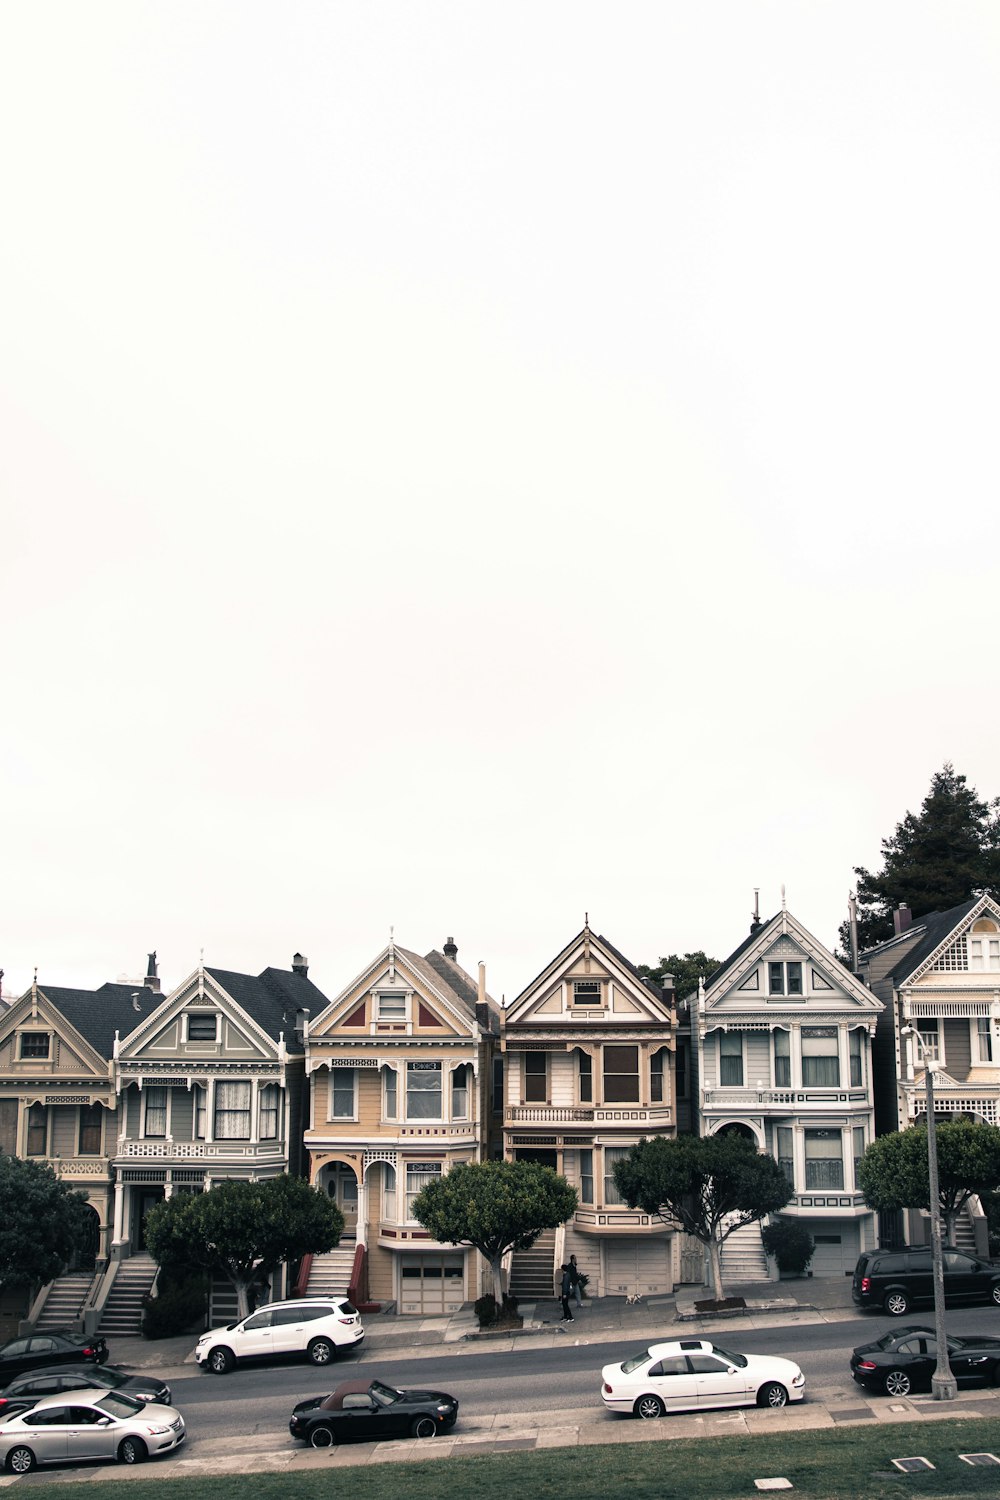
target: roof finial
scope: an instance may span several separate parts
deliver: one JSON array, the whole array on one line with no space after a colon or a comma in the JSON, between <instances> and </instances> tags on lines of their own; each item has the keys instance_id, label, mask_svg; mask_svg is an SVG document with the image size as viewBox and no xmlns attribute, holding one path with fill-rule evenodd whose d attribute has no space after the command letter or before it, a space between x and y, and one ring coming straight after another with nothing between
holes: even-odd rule
<instances>
[{"instance_id":1,"label":"roof finial","mask_svg":"<svg viewBox=\"0 0 1000 1500\"><path fill-rule=\"evenodd\" d=\"M781 898L782 910L783 912L787 910L786 899L786 888L784 882L781 885Z\"/></svg>"}]
</instances>

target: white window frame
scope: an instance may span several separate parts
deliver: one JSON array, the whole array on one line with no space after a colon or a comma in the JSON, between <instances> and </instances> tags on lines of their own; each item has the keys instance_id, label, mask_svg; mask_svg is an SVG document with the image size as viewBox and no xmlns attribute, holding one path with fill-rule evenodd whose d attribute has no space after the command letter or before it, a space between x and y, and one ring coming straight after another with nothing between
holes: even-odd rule
<instances>
[{"instance_id":1,"label":"white window frame","mask_svg":"<svg viewBox=\"0 0 1000 1500\"><path fill-rule=\"evenodd\" d=\"M627 1158L630 1148L625 1146L619 1147L604 1146L603 1151L603 1201L605 1207L625 1206L625 1201L615 1185L613 1173L614 1162Z\"/></svg>"},{"instance_id":2,"label":"white window frame","mask_svg":"<svg viewBox=\"0 0 1000 1500\"><path fill-rule=\"evenodd\" d=\"M213 1141L223 1144L232 1141L248 1141L252 1140L253 1120L253 1087L248 1079L218 1079L215 1084L212 1103L213 1119ZM248 1091L246 1107L224 1106L220 1105L220 1090L245 1087ZM230 1116L246 1116L246 1133L238 1135L224 1134L220 1131L221 1115Z\"/></svg>"},{"instance_id":3,"label":"white window frame","mask_svg":"<svg viewBox=\"0 0 1000 1500\"><path fill-rule=\"evenodd\" d=\"M167 1139L170 1134L170 1120L171 1092L169 1087L156 1085L142 1090L142 1138L157 1139ZM162 1108L163 1113L164 1127L162 1131L150 1132L148 1126L148 1117L150 1110L150 1096L160 1094L164 1096ZM162 1107L157 1104L152 1107L158 1110Z\"/></svg>"},{"instance_id":4,"label":"white window frame","mask_svg":"<svg viewBox=\"0 0 1000 1500\"><path fill-rule=\"evenodd\" d=\"M391 1163L385 1161L382 1165L382 1219L391 1223L396 1223L397 1205L397 1168Z\"/></svg>"},{"instance_id":5,"label":"white window frame","mask_svg":"<svg viewBox=\"0 0 1000 1500\"><path fill-rule=\"evenodd\" d=\"M376 1022L406 1022L409 1018L408 992L403 991L387 992L376 992L375 1017ZM386 1009L387 1002L392 1008Z\"/></svg>"},{"instance_id":6,"label":"white window frame","mask_svg":"<svg viewBox=\"0 0 1000 1500\"><path fill-rule=\"evenodd\" d=\"M450 1069L451 1119L458 1121L468 1121L471 1117L470 1111L471 1093L470 1081L472 1074L471 1064L464 1063ZM456 1083L461 1073L463 1080L461 1084ZM461 1110L458 1102L461 1095Z\"/></svg>"},{"instance_id":7,"label":"white window frame","mask_svg":"<svg viewBox=\"0 0 1000 1500\"><path fill-rule=\"evenodd\" d=\"M443 1174L443 1162L405 1162L405 1210L407 1223L416 1223L412 1215L412 1205L420 1190L431 1181L440 1179ZM411 1173L415 1181L419 1177L424 1177L417 1187L411 1187Z\"/></svg>"},{"instance_id":8,"label":"white window frame","mask_svg":"<svg viewBox=\"0 0 1000 1500\"><path fill-rule=\"evenodd\" d=\"M258 1141L278 1141L281 1135L281 1087L275 1082L261 1083L258 1089ZM265 1114L274 1115L274 1131L268 1134L265 1129ZM273 1097L273 1104L269 1102Z\"/></svg>"},{"instance_id":9,"label":"white window frame","mask_svg":"<svg viewBox=\"0 0 1000 1500\"><path fill-rule=\"evenodd\" d=\"M583 979L572 980L572 1006L588 1009L603 1008L604 1004L603 986L601 980ZM587 997L581 999L581 994Z\"/></svg>"},{"instance_id":10,"label":"white window frame","mask_svg":"<svg viewBox=\"0 0 1000 1500\"><path fill-rule=\"evenodd\" d=\"M996 1063L1000 1058L1000 1051L998 1051L997 1038L992 1016L974 1018L972 1025L972 1054L977 1063L989 1065ZM985 1050L982 1044L986 1041Z\"/></svg>"},{"instance_id":11,"label":"white window frame","mask_svg":"<svg viewBox=\"0 0 1000 1500\"><path fill-rule=\"evenodd\" d=\"M415 1059L406 1061L405 1082L406 1095L405 1104L405 1121L410 1122L442 1122L444 1118L444 1067L440 1061L433 1059ZM438 1107L438 1114L415 1114L411 1112L411 1093L416 1097L423 1095L430 1098L436 1090L411 1088L411 1068L413 1078L436 1074L438 1081L437 1097Z\"/></svg>"},{"instance_id":12,"label":"white window frame","mask_svg":"<svg viewBox=\"0 0 1000 1500\"><path fill-rule=\"evenodd\" d=\"M205 1045L217 1045L219 1041L219 1012L207 1010L182 1011L183 1025L182 1044ZM190 1034L190 1022L192 1015L201 1018L211 1017L214 1023L215 1029L213 1038L199 1037L192 1038Z\"/></svg>"},{"instance_id":13,"label":"white window frame","mask_svg":"<svg viewBox=\"0 0 1000 1500\"><path fill-rule=\"evenodd\" d=\"M195 1140L206 1140L208 1099L209 1087L205 1084L194 1083L192 1088L193 1098L193 1127Z\"/></svg>"},{"instance_id":14,"label":"white window frame","mask_svg":"<svg viewBox=\"0 0 1000 1500\"><path fill-rule=\"evenodd\" d=\"M329 1122L340 1121L356 1121L358 1113L358 1069L350 1067L330 1067L328 1103L328 1118ZM350 1113L335 1113L336 1096L338 1091L335 1086L336 1075L349 1073L351 1077L351 1108Z\"/></svg>"},{"instance_id":15,"label":"white window frame","mask_svg":"<svg viewBox=\"0 0 1000 1500\"><path fill-rule=\"evenodd\" d=\"M916 1033L914 1040L914 1062L917 1068L922 1068L926 1060L935 1061L944 1066L945 1061L943 1029L940 1018L928 1017L920 1017L912 1022ZM930 1048L926 1047L925 1032L929 1034L932 1027L934 1027L935 1039Z\"/></svg>"},{"instance_id":16,"label":"white window frame","mask_svg":"<svg viewBox=\"0 0 1000 1500\"><path fill-rule=\"evenodd\" d=\"M396 1066L385 1064L382 1068L382 1107L383 1119L387 1121L395 1121L399 1119L399 1097L400 1087L399 1070ZM390 1109L390 1092L392 1096L392 1106Z\"/></svg>"},{"instance_id":17,"label":"white window frame","mask_svg":"<svg viewBox=\"0 0 1000 1500\"><path fill-rule=\"evenodd\" d=\"M720 1030L717 1034L719 1039L718 1046L718 1070L719 1076L718 1087L723 1088L741 1088L746 1086L746 1063L744 1041L742 1032ZM737 1047L732 1047L727 1053L723 1053L723 1044L724 1040L730 1043L734 1041L738 1044L738 1052L740 1067L740 1077L738 1082L732 1083L723 1080L723 1061L734 1059L737 1055Z\"/></svg>"}]
</instances>

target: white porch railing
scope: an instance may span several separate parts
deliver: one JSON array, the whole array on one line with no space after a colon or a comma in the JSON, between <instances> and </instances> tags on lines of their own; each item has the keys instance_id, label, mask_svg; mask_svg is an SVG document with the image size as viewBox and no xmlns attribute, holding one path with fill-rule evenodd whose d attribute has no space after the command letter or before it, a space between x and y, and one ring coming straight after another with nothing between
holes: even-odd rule
<instances>
[{"instance_id":1,"label":"white porch railing","mask_svg":"<svg viewBox=\"0 0 1000 1500\"><path fill-rule=\"evenodd\" d=\"M505 1122L513 1123L549 1124L583 1122L592 1124L621 1123L656 1124L662 1125L672 1123L673 1113L671 1106L632 1106L624 1105L556 1106L534 1104L505 1107Z\"/></svg>"},{"instance_id":2,"label":"white porch railing","mask_svg":"<svg viewBox=\"0 0 1000 1500\"><path fill-rule=\"evenodd\" d=\"M778 1108L785 1110L812 1105L825 1109L835 1104L868 1104L869 1092L863 1088L810 1088L804 1089L715 1087L704 1090L704 1109L735 1108L771 1109Z\"/></svg>"},{"instance_id":3,"label":"white porch railing","mask_svg":"<svg viewBox=\"0 0 1000 1500\"><path fill-rule=\"evenodd\" d=\"M163 1140L127 1140L118 1141L117 1159L213 1161L223 1158L255 1160L264 1157L284 1159L285 1153L283 1144L278 1142L254 1143L242 1141L211 1142L213 1143Z\"/></svg>"}]
</instances>

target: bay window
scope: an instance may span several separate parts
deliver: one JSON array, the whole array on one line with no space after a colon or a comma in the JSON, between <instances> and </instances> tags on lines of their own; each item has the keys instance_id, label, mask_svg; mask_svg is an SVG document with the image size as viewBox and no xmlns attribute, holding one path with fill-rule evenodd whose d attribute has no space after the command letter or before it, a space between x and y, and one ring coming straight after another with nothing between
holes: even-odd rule
<instances>
[{"instance_id":1,"label":"bay window","mask_svg":"<svg viewBox=\"0 0 1000 1500\"><path fill-rule=\"evenodd\" d=\"M143 1090L144 1108L144 1137L165 1138L167 1130L167 1087L150 1087Z\"/></svg>"},{"instance_id":2,"label":"bay window","mask_svg":"<svg viewBox=\"0 0 1000 1500\"><path fill-rule=\"evenodd\" d=\"M442 1066L440 1062L424 1061L411 1061L407 1063L406 1086L407 1094L406 1115L407 1120L440 1120L442 1116Z\"/></svg>"},{"instance_id":3,"label":"bay window","mask_svg":"<svg viewBox=\"0 0 1000 1500\"><path fill-rule=\"evenodd\" d=\"M790 1087L791 1079L790 1032L778 1029L773 1034L774 1078L775 1087Z\"/></svg>"},{"instance_id":4,"label":"bay window","mask_svg":"<svg viewBox=\"0 0 1000 1500\"><path fill-rule=\"evenodd\" d=\"M470 1070L469 1065L463 1064L452 1071L451 1080L451 1118L457 1120L464 1120L468 1118L468 1079Z\"/></svg>"},{"instance_id":5,"label":"bay window","mask_svg":"<svg viewBox=\"0 0 1000 1500\"><path fill-rule=\"evenodd\" d=\"M839 1046L838 1028L834 1026L824 1027L803 1027L801 1032L802 1050L802 1087L840 1087Z\"/></svg>"},{"instance_id":6,"label":"bay window","mask_svg":"<svg viewBox=\"0 0 1000 1500\"><path fill-rule=\"evenodd\" d=\"M278 1122L279 1090L278 1085L272 1083L264 1086L259 1092L259 1140L277 1140L278 1132Z\"/></svg>"},{"instance_id":7,"label":"bay window","mask_svg":"<svg viewBox=\"0 0 1000 1500\"><path fill-rule=\"evenodd\" d=\"M790 1127L777 1127L776 1132L776 1158L790 1186L794 1189L793 1131Z\"/></svg>"},{"instance_id":8,"label":"bay window","mask_svg":"<svg viewBox=\"0 0 1000 1500\"><path fill-rule=\"evenodd\" d=\"M544 1052L529 1052L524 1055L524 1103L546 1103L548 1098L548 1079L547 1056Z\"/></svg>"},{"instance_id":9,"label":"bay window","mask_svg":"<svg viewBox=\"0 0 1000 1500\"><path fill-rule=\"evenodd\" d=\"M396 1218L396 1169L391 1163L383 1163L382 1170L382 1217L384 1221L394 1222Z\"/></svg>"},{"instance_id":10,"label":"bay window","mask_svg":"<svg viewBox=\"0 0 1000 1500\"><path fill-rule=\"evenodd\" d=\"M743 1066L743 1044L742 1035L737 1032L720 1032L719 1037L719 1076L720 1086L742 1086L744 1081Z\"/></svg>"},{"instance_id":11,"label":"bay window","mask_svg":"<svg viewBox=\"0 0 1000 1500\"><path fill-rule=\"evenodd\" d=\"M406 1167L406 1221L413 1221L412 1205L422 1188L432 1182L440 1180L442 1173L442 1163L409 1163Z\"/></svg>"},{"instance_id":12,"label":"bay window","mask_svg":"<svg viewBox=\"0 0 1000 1500\"><path fill-rule=\"evenodd\" d=\"M387 1120L396 1120L398 1113L398 1075L395 1068L386 1066L382 1068L383 1088L383 1117Z\"/></svg>"},{"instance_id":13,"label":"bay window","mask_svg":"<svg viewBox=\"0 0 1000 1500\"><path fill-rule=\"evenodd\" d=\"M629 1153L629 1147L605 1147L603 1152L604 1160L604 1203L609 1206L622 1205L625 1201L615 1183L613 1172L614 1164L618 1161L625 1159Z\"/></svg>"},{"instance_id":14,"label":"bay window","mask_svg":"<svg viewBox=\"0 0 1000 1500\"><path fill-rule=\"evenodd\" d=\"M355 1069L348 1067L333 1067L330 1071L329 1120L346 1119L352 1120L355 1115Z\"/></svg>"},{"instance_id":15,"label":"bay window","mask_svg":"<svg viewBox=\"0 0 1000 1500\"><path fill-rule=\"evenodd\" d=\"M863 1083L863 1042L864 1032L859 1028L853 1028L849 1033L849 1049L850 1083L851 1087L860 1087Z\"/></svg>"},{"instance_id":16,"label":"bay window","mask_svg":"<svg viewBox=\"0 0 1000 1500\"><path fill-rule=\"evenodd\" d=\"M235 1082L220 1082L215 1085L214 1120L214 1139L219 1141L226 1140L250 1140L251 1085L249 1081Z\"/></svg>"},{"instance_id":17,"label":"bay window","mask_svg":"<svg viewBox=\"0 0 1000 1500\"><path fill-rule=\"evenodd\" d=\"M844 1185L842 1132L838 1129L805 1131L805 1165L807 1190L843 1190Z\"/></svg>"},{"instance_id":18,"label":"bay window","mask_svg":"<svg viewBox=\"0 0 1000 1500\"><path fill-rule=\"evenodd\" d=\"M605 1103L638 1103L640 1096L639 1071L639 1046L611 1046L605 1045L603 1049L603 1097Z\"/></svg>"},{"instance_id":19,"label":"bay window","mask_svg":"<svg viewBox=\"0 0 1000 1500\"><path fill-rule=\"evenodd\" d=\"M582 1202L590 1204L594 1202L594 1154L592 1149L581 1149L579 1153L580 1188L580 1197Z\"/></svg>"},{"instance_id":20,"label":"bay window","mask_svg":"<svg viewBox=\"0 0 1000 1500\"><path fill-rule=\"evenodd\" d=\"M592 1058L590 1054L578 1049L577 1053L578 1065L578 1095L580 1103L591 1103L593 1099L593 1067Z\"/></svg>"}]
</instances>

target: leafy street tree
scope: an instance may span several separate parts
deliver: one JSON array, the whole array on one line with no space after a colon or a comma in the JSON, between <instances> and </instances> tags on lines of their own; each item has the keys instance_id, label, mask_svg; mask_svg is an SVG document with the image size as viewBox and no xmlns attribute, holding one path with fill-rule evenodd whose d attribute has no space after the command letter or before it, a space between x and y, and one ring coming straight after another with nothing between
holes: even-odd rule
<instances>
[{"instance_id":1,"label":"leafy street tree","mask_svg":"<svg viewBox=\"0 0 1000 1500\"><path fill-rule=\"evenodd\" d=\"M1000 1128L963 1119L936 1126L939 1185L939 1208L949 1244L955 1245L955 1221L971 1196L987 1197L1000 1186ZM858 1182L867 1204L879 1212L904 1208L929 1209L930 1204L926 1125L880 1136L868 1146L859 1164Z\"/></svg>"},{"instance_id":2,"label":"leafy street tree","mask_svg":"<svg viewBox=\"0 0 1000 1500\"><path fill-rule=\"evenodd\" d=\"M572 1216L578 1205L578 1195L563 1177L550 1168L528 1161L493 1161L475 1164L460 1164L423 1188L414 1201L413 1215L439 1242L474 1246L490 1264L495 1302L502 1305L501 1261L506 1251L529 1249L543 1230L557 1227Z\"/></svg>"},{"instance_id":3,"label":"leafy street tree","mask_svg":"<svg viewBox=\"0 0 1000 1500\"><path fill-rule=\"evenodd\" d=\"M204 1194L178 1194L149 1211L145 1224L147 1246L160 1265L198 1269L227 1276L236 1290L240 1318L248 1313L250 1287L268 1278L281 1263L296 1261L308 1253L325 1253L336 1246L345 1225L341 1211L332 1200L302 1180L284 1175L257 1182L225 1181Z\"/></svg>"},{"instance_id":4,"label":"leafy street tree","mask_svg":"<svg viewBox=\"0 0 1000 1500\"><path fill-rule=\"evenodd\" d=\"M918 815L908 811L891 836L882 840L883 869L874 873L856 866L859 944L862 950L893 937L893 908L906 903L916 916L957 906L982 889L1000 890L1000 798L984 803L949 762L933 778ZM850 954L849 922L840 927L841 952Z\"/></svg>"},{"instance_id":5,"label":"leafy street tree","mask_svg":"<svg viewBox=\"0 0 1000 1500\"><path fill-rule=\"evenodd\" d=\"M727 1133L703 1137L645 1138L614 1166L615 1183L626 1202L699 1239L709 1250L715 1299L723 1300L720 1254L721 1245L736 1229L782 1210L792 1195L792 1188L775 1158L758 1153L754 1145L739 1135Z\"/></svg>"},{"instance_id":6,"label":"leafy street tree","mask_svg":"<svg viewBox=\"0 0 1000 1500\"><path fill-rule=\"evenodd\" d=\"M720 966L720 961L706 956L702 950L682 955L674 954L660 958L658 966L637 965L640 975L652 978L659 984L665 974L673 974L677 996L682 998L697 990L699 978L713 974Z\"/></svg>"},{"instance_id":7,"label":"leafy street tree","mask_svg":"<svg viewBox=\"0 0 1000 1500\"><path fill-rule=\"evenodd\" d=\"M58 1179L48 1165L5 1155L0 1157L0 1292L10 1286L27 1284L42 1285L60 1274L85 1236L88 1211L84 1194L70 1189Z\"/></svg>"}]
</instances>

